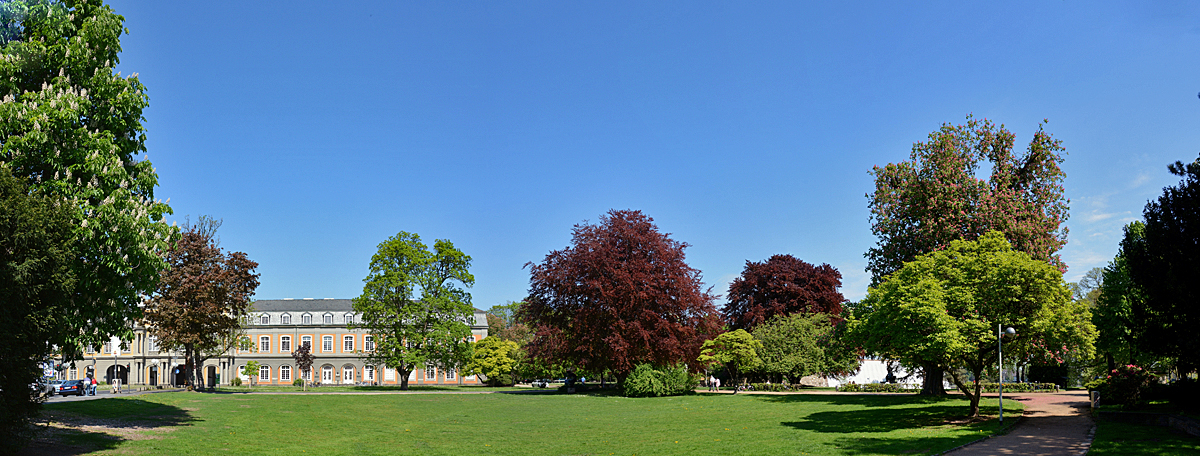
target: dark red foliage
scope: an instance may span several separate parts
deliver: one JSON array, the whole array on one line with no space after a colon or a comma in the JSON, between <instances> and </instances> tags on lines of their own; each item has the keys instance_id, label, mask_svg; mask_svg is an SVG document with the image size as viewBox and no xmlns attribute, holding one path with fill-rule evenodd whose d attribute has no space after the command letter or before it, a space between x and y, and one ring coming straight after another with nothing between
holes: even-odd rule
<instances>
[{"instance_id":1,"label":"dark red foliage","mask_svg":"<svg viewBox=\"0 0 1200 456\"><path fill-rule=\"evenodd\" d=\"M799 312L810 314L824 313L836 316L841 313L844 297L839 291L842 276L837 269L827 264L816 266L789 255L774 255L765 262L747 262L741 277L734 280L729 289L729 301L721 313L731 330L741 329L750 330L776 315L787 315Z\"/></svg>"},{"instance_id":2,"label":"dark red foliage","mask_svg":"<svg viewBox=\"0 0 1200 456\"><path fill-rule=\"evenodd\" d=\"M704 340L718 332L719 326L712 295L703 289L700 272L685 264L685 243L678 242L659 232L652 219L638 211L612 211L602 216L598 225L583 224L574 226L572 247L549 253L541 264L526 264L531 270L531 287L522 316L537 332L530 346L531 355L546 361L574 366L586 372L614 371L620 380L639 363L665 365L696 360Z\"/></svg>"}]
</instances>

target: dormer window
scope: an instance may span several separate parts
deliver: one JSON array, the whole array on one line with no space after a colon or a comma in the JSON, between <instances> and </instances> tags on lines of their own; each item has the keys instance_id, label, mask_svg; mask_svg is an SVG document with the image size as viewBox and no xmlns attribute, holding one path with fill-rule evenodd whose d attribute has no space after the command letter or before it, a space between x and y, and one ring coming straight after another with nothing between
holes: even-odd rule
<instances>
[{"instance_id":1,"label":"dormer window","mask_svg":"<svg viewBox=\"0 0 1200 456\"><path fill-rule=\"evenodd\" d=\"M270 322L270 318L268 314L262 314L260 317L260 324L264 325L268 325Z\"/></svg>"},{"instance_id":2,"label":"dormer window","mask_svg":"<svg viewBox=\"0 0 1200 456\"><path fill-rule=\"evenodd\" d=\"M312 323L312 315L307 313L306 313L302 315L302 324L307 325L311 325Z\"/></svg>"},{"instance_id":3,"label":"dormer window","mask_svg":"<svg viewBox=\"0 0 1200 456\"><path fill-rule=\"evenodd\" d=\"M292 324L291 323L291 315L286 313L281 316L281 324L288 325Z\"/></svg>"},{"instance_id":4,"label":"dormer window","mask_svg":"<svg viewBox=\"0 0 1200 456\"><path fill-rule=\"evenodd\" d=\"M333 323L333 315L328 313L323 316L323 323L326 325L332 325Z\"/></svg>"},{"instance_id":5,"label":"dormer window","mask_svg":"<svg viewBox=\"0 0 1200 456\"><path fill-rule=\"evenodd\" d=\"M353 314L348 313L344 315L344 321L346 324L350 324L354 323L354 318Z\"/></svg>"}]
</instances>

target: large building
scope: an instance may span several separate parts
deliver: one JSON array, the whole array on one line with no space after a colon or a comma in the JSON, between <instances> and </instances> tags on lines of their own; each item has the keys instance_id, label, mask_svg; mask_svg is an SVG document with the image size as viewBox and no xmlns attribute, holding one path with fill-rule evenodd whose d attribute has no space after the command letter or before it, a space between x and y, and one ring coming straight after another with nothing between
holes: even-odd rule
<instances>
[{"instance_id":1,"label":"large building","mask_svg":"<svg viewBox=\"0 0 1200 456\"><path fill-rule=\"evenodd\" d=\"M247 334L256 350L230 352L204 362L202 382L207 385L228 385L236 375L245 383L253 379L241 374L247 361L257 361L260 367L253 381L258 384L289 385L301 376L319 384L351 385L372 384L400 384L401 380L395 371L385 366L367 365L360 357L361 353L373 349L373 335L362 330L349 328L348 324L356 321L351 299L299 299L263 300L255 301ZM90 372L108 383L119 378L123 384L156 386L184 384L186 376L179 353L159 350L156 340L140 325L135 328L133 341L112 340L101 347L86 349L83 360L68 365L63 372L65 379L85 378ZM427 366L409 374L409 385L436 384L479 384L480 380L472 376L462 376L454 369L440 369L435 366ZM315 360L310 372L299 372L291 352L305 342L310 345ZM473 321L469 321L473 342L488 337L485 312L474 308Z\"/></svg>"}]
</instances>

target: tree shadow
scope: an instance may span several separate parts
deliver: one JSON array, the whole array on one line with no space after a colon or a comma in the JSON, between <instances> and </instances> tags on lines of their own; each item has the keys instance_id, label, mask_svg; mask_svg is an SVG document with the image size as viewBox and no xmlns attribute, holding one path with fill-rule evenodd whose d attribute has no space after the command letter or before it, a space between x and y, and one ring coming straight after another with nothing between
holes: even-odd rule
<instances>
[{"instance_id":1,"label":"tree shadow","mask_svg":"<svg viewBox=\"0 0 1200 456\"><path fill-rule=\"evenodd\" d=\"M35 422L37 436L31 444L16 454L24 456L63 455L79 455L116 449L123 441L150 438L147 433L164 428L189 425L200 420L192 416L185 410L179 407L136 399L105 398L94 400L48 404Z\"/></svg>"}]
</instances>

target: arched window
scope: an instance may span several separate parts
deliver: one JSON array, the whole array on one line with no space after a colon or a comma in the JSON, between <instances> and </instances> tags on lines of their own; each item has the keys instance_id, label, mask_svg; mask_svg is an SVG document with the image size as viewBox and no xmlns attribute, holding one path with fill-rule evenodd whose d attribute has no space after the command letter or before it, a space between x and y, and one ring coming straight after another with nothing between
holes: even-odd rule
<instances>
[{"instance_id":1,"label":"arched window","mask_svg":"<svg viewBox=\"0 0 1200 456\"><path fill-rule=\"evenodd\" d=\"M302 324L305 325L311 325L312 323L312 315L307 313L303 314L302 315Z\"/></svg>"},{"instance_id":2,"label":"arched window","mask_svg":"<svg viewBox=\"0 0 1200 456\"><path fill-rule=\"evenodd\" d=\"M262 314L260 317L260 324L264 325L268 325L270 322L270 318L268 314Z\"/></svg>"},{"instance_id":3,"label":"arched window","mask_svg":"<svg viewBox=\"0 0 1200 456\"><path fill-rule=\"evenodd\" d=\"M372 383L375 379L375 370L373 366L364 366L364 380Z\"/></svg>"},{"instance_id":4,"label":"arched window","mask_svg":"<svg viewBox=\"0 0 1200 456\"><path fill-rule=\"evenodd\" d=\"M280 380L285 382L289 382L292 380L291 375L291 367L288 365L284 365L280 367Z\"/></svg>"},{"instance_id":5,"label":"arched window","mask_svg":"<svg viewBox=\"0 0 1200 456\"><path fill-rule=\"evenodd\" d=\"M322 383L333 383L333 367L328 365L323 367L322 372Z\"/></svg>"},{"instance_id":6,"label":"arched window","mask_svg":"<svg viewBox=\"0 0 1200 456\"><path fill-rule=\"evenodd\" d=\"M364 335L364 351L371 352L375 350L375 343L372 335Z\"/></svg>"},{"instance_id":7,"label":"arched window","mask_svg":"<svg viewBox=\"0 0 1200 456\"><path fill-rule=\"evenodd\" d=\"M355 377L356 372L354 366L345 366L343 369L343 375L342 379L343 383L354 383Z\"/></svg>"},{"instance_id":8,"label":"arched window","mask_svg":"<svg viewBox=\"0 0 1200 456\"><path fill-rule=\"evenodd\" d=\"M259 382L270 382L270 376L271 374L270 367L266 365L261 365L259 371Z\"/></svg>"},{"instance_id":9,"label":"arched window","mask_svg":"<svg viewBox=\"0 0 1200 456\"><path fill-rule=\"evenodd\" d=\"M355 340L353 335L347 335L343 337L344 341L343 352L346 353L353 352L354 348Z\"/></svg>"},{"instance_id":10,"label":"arched window","mask_svg":"<svg viewBox=\"0 0 1200 456\"><path fill-rule=\"evenodd\" d=\"M312 336L304 335L306 336L301 336L301 345L309 347L310 351L312 348Z\"/></svg>"},{"instance_id":11,"label":"arched window","mask_svg":"<svg viewBox=\"0 0 1200 456\"><path fill-rule=\"evenodd\" d=\"M328 313L324 315L323 316L323 321L325 325L332 325L333 323L333 315Z\"/></svg>"},{"instance_id":12,"label":"arched window","mask_svg":"<svg viewBox=\"0 0 1200 456\"><path fill-rule=\"evenodd\" d=\"M281 324L288 325L292 324L291 323L291 315L286 313L281 316Z\"/></svg>"},{"instance_id":13,"label":"arched window","mask_svg":"<svg viewBox=\"0 0 1200 456\"><path fill-rule=\"evenodd\" d=\"M280 348L281 352L291 352L291 343L292 339L291 336L284 335L280 337Z\"/></svg>"},{"instance_id":14,"label":"arched window","mask_svg":"<svg viewBox=\"0 0 1200 456\"><path fill-rule=\"evenodd\" d=\"M333 352L333 336L327 335L322 337L322 352Z\"/></svg>"},{"instance_id":15,"label":"arched window","mask_svg":"<svg viewBox=\"0 0 1200 456\"><path fill-rule=\"evenodd\" d=\"M260 342L259 340L260 345L259 350L262 353L270 353L270 336L264 335L260 337Z\"/></svg>"}]
</instances>

